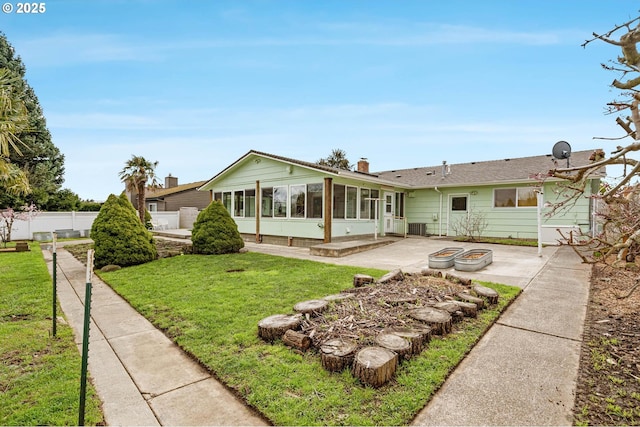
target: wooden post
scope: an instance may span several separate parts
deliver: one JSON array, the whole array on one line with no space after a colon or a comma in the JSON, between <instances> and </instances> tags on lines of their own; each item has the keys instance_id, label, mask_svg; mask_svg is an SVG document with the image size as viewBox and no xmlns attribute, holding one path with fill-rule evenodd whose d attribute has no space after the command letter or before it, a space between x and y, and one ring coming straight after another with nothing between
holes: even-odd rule
<instances>
[{"instance_id":1,"label":"wooden post","mask_svg":"<svg viewBox=\"0 0 640 427\"><path fill-rule=\"evenodd\" d=\"M256 179L255 194L255 239L256 243L260 243L260 228L261 206L261 198L260 181Z\"/></svg>"},{"instance_id":2,"label":"wooden post","mask_svg":"<svg viewBox=\"0 0 640 427\"><path fill-rule=\"evenodd\" d=\"M324 203L324 243L330 243L332 234L332 177L324 177L324 196L325 194Z\"/></svg>"}]
</instances>

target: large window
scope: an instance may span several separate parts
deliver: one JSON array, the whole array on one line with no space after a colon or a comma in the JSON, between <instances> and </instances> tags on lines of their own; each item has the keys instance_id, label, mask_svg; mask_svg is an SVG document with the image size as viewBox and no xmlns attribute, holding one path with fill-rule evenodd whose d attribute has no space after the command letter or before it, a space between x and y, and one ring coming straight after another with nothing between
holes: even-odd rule
<instances>
[{"instance_id":1,"label":"large window","mask_svg":"<svg viewBox=\"0 0 640 427\"><path fill-rule=\"evenodd\" d=\"M222 202L224 206L230 214L232 212L231 207L232 209L232 193L230 192L223 192L222 195Z\"/></svg>"},{"instance_id":2,"label":"large window","mask_svg":"<svg viewBox=\"0 0 640 427\"><path fill-rule=\"evenodd\" d=\"M376 207L379 206L379 201L374 200L370 200L370 219L374 219L378 217L379 216L376 211ZM370 193L371 198L374 199L379 199L379 190L372 189Z\"/></svg>"},{"instance_id":3,"label":"large window","mask_svg":"<svg viewBox=\"0 0 640 427\"><path fill-rule=\"evenodd\" d=\"M370 219L371 207L370 200L366 200L370 198L370 189L365 188L361 188L360 193L360 219Z\"/></svg>"},{"instance_id":4,"label":"large window","mask_svg":"<svg viewBox=\"0 0 640 427\"><path fill-rule=\"evenodd\" d=\"M255 217L255 189L245 189L244 192L244 203L245 217Z\"/></svg>"},{"instance_id":5,"label":"large window","mask_svg":"<svg viewBox=\"0 0 640 427\"><path fill-rule=\"evenodd\" d=\"M303 183L302 185L290 185L290 214L292 218L305 218L305 203L306 187Z\"/></svg>"},{"instance_id":6,"label":"large window","mask_svg":"<svg viewBox=\"0 0 640 427\"><path fill-rule=\"evenodd\" d=\"M287 218L287 186L279 186L277 187L273 187L273 216L280 218Z\"/></svg>"},{"instance_id":7,"label":"large window","mask_svg":"<svg viewBox=\"0 0 640 427\"><path fill-rule=\"evenodd\" d=\"M237 217L243 217L244 215L244 191L234 191L234 216Z\"/></svg>"},{"instance_id":8,"label":"large window","mask_svg":"<svg viewBox=\"0 0 640 427\"><path fill-rule=\"evenodd\" d=\"M262 188L261 206L261 217L273 217L273 188L269 187L264 187L266 188Z\"/></svg>"},{"instance_id":9,"label":"large window","mask_svg":"<svg viewBox=\"0 0 640 427\"><path fill-rule=\"evenodd\" d=\"M514 188L494 189L494 207L498 208L511 207L537 207L537 196L534 188L526 188Z\"/></svg>"},{"instance_id":10,"label":"large window","mask_svg":"<svg viewBox=\"0 0 640 427\"><path fill-rule=\"evenodd\" d=\"M317 184L307 184L307 218L323 218L323 183Z\"/></svg>"},{"instance_id":11,"label":"large window","mask_svg":"<svg viewBox=\"0 0 640 427\"><path fill-rule=\"evenodd\" d=\"M345 219L345 204L346 200L345 193L346 195L346 190L344 185L334 184L333 189L333 218L341 219Z\"/></svg>"},{"instance_id":12,"label":"large window","mask_svg":"<svg viewBox=\"0 0 640 427\"><path fill-rule=\"evenodd\" d=\"M357 217L358 196L357 195L358 191L357 187L353 187L347 186L346 189L346 219L356 219Z\"/></svg>"}]
</instances>

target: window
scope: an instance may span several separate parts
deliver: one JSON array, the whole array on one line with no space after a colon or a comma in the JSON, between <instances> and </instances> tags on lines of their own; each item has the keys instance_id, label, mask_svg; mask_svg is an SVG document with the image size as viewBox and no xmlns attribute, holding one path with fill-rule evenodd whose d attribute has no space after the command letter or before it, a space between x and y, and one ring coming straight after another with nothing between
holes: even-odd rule
<instances>
[{"instance_id":1,"label":"window","mask_svg":"<svg viewBox=\"0 0 640 427\"><path fill-rule=\"evenodd\" d=\"M398 217L404 217L404 193L402 192L396 192L395 195L395 215Z\"/></svg>"},{"instance_id":2,"label":"window","mask_svg":"<svg viewBox=\"0 0 640 427\"><path fill-rule=\"evenodd\" d=\"M261 217L273 217L273 188L269 187L265 187L267 188L262 188L261 207Z\"/></svg>"},{"instance_id":3,"label":"window","mask_svg":"<svg viewBox=\"0 0 640 427\"><path fill-rule=\"evenodd\" d=\"M244 192L244 201L245 213L245 217L255 217L255 189L245 189Z\"/></svg>"},{"instance_id":4,"label":"window","mask_svg":"<svg viewBox=\"0 0 640 427\"><path fill-rule=\"evenodd\" d=\"M378 215L376 211L376 206L378 206L378 204L375 200L371 200L370 203L370 219L374 219L378 217ZM372 199L379 199L379 190L372 189L370 194Z\"/></svg>"},{"instance_id":5,"label":"window","mask_svg":"<svg viewBox=\"0 0 640 427\"><path fill-rule=\"evenodd\" d=\"M287 186L280 186L278 187L273 187L273 217L286 218L287 216Z\"/></svg>"},{"instance_id":6,"label":"window","mask_svg":"<svg viewBox=\"0 0 640 427\"><path fill-rule=\"evenodd\" d=\"M149 203L148 206L148 210L151 212L157 212L157 203Z\"/></svg>"},{"instance_id":7,"label":"window","mask_svg":"<svg viewBox=\"0 0 640 427\"><path fill-rule=\"evenodd\" d=\"M306 187L303 183L303 185L290 185L290 214L292 218L305 218L305 203Z\"/></svg>"},{"instance_id":8,"label":"window","mask_svg":"<svg viewBox=\"0 0 640 427\"><path fill-rule=\"evenodd\" d=\"M534 188L506 188L504 189L494 189L494 207L498 208L509 207L537 207L537 196Z\"/></svg>"},{"instance_id":9,"label":"window","mask_svg":"<svg viewBox=\"0 0 640 427\"><path fill-rule=\"evenodd\" d=\"M214 192L213 195L213 200L216 201L222 201L222 193L220 192Z\"/></svg>"},{"instance_id":10,"label":"window","mask_svg":"<svg viewBox=\"0 0 640 427\"><path fill-rule=\"evenodd\" d=\"M307 218L323 218L323 184L307 184Z\"/></svg>"},{"instance_id":11,"label":"window","mask_svg":"<svg viewBox=\"0 0 640 427\"><path fill-rule=\"evenodd\" d=\"M222 195L222 201L223 205L227 210L230 214L232 211L231 212L232 201L232 197L231 192L223 192Z\"/></svg>"},{"instance_id":12,"label":"window","mask_svg":"<svg viewBox=\"0 0 640 427\"><path fill-rule=\"evenodd\" d=\"M333 218L344 219L345 217L345 186L343 185L334 184L333 189Z\"/></svg>"},{"instance_id":13,"label":"window","mask_svg":"<svg viewBox=\"0 0 640 427\"><path fill-rule=\"evenodd\" d=\"M358 195L357 196L358 191L357 187L352 187L348 186L346 189L346 219L356 219L357 217Z\"/></svg>"},{"instance_id":14,"label":"window","mask_svg":"<svg viewBox=\"0 0 640 427\"><path fill-rule=\"evenodd\" d=\"M234 216L237 217L243 217L244 215L244 191L234 191Z\"/></svg>"},{"instance_id":15,"label":"window","mask_svg":"<svg viewBox=\"0 0 640 427\"><path fill-rule=\"evenodd\" d=\"M454 211L466 211L467 209L467 197L465 196L455 196L451 198L452 205L451 203L451 210Z\"/></svg>"},{"instance_id":16,"label":"window","mask_svg":"<svg viewBox=\"0 0 640 427\"><path fill-rule=\"evenodd\" d=\"M366 200L370 197L370 190L365 188L361 188L360 193L360 219L370 219L371 217L370 213L371 209L370 200Z\"/></svg>"},{"instance_id":17,"label":"window","mask_svg":"<svg viewBox=\"0 0 640 427\"><path fill-rule=\"evenodd\" d=\"M393 197L391 194L387 194L386 196L385 194L385 213L388 214L392 214L393 212Z\"/></svg>"}]
</instances>

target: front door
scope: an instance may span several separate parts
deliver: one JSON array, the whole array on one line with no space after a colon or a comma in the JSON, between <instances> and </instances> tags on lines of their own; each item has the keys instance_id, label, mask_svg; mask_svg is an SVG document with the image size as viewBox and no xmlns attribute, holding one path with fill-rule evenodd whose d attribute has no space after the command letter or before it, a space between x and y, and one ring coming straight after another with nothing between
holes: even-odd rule
<instances>
[{"instance_id":1,"label":"front door","mask_svg":"<svg viewBox=\"0 0 640 427\"><path fill-rule=\"evenodd\" d=\"M464 226L465 226L468 219L468 194L451 194L449 197L448 224L447 229L447 235L455 237L456 236L465 234Z\"/></svg>"},{"instance_id":2,"label":"front door","mask_svg":"<svg viewBox=\"0 0 640 427\"><path fill-rule=\"evenodd\" d=\"M394 232L394 223L395 201L394 192L384 192L384 197L383 204L384 208L383 212L384 232L385 234Z\"/></svg>"}]
</instances>

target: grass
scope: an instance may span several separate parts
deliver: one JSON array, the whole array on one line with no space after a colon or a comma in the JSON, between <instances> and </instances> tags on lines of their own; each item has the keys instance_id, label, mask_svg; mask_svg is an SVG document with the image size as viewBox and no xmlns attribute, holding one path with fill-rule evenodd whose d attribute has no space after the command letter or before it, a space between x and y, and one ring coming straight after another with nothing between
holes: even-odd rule
<instances>
[{"instance_id":1,"label":"grass","mask_svg":"<svg viewBox=\"0 0 640 427\"><path fill-rule=\"evenodd\" d=\"M51 336L52 282L38 244L30 244L31 252L0 253L0 425L77 425L78 415L81 358L69 326L58 323L56 337ZM91 425L103 423L100 402L89 385L84 423Z\"/></svg>"},{"instance_id":2,"label":"grass","mask_svg":"<svg viewBox=\"0 0 640 427\"><path fill-rule=\"evenodd\" d=\"M401 365L394 380L378 390L363 386L349 372L329 373L321 367L319 356L313 352L298 354L280 343L268 344L257 338L257 324L262 318L275 314L291 313L295 303L328 295L352 286L353 274L362 273L378 277L386 272L371 269L340 266L253 253L211 256L184 256L162 259L146 264L98 274L146 317L276 425L404 425L410 422L504 308L521 291L517 288L487 283L503 295L497 307L484 311L477 319L462 321L453 333L444 338L435 338L423 353Z\"/></svg>"}]
</instances>

